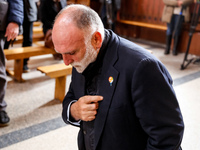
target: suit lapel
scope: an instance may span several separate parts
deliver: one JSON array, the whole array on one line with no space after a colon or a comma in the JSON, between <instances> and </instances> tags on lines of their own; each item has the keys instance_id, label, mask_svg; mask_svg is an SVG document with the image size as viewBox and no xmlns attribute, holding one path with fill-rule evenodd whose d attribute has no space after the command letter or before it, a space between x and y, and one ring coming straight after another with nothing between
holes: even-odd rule
<instances>
[{"instance_id":1,"label":"suit lapel","mask_svg":"<svg viewBox=\"0 0 200 150\"><path fill-rule=\"evenodd\" d=\"M110 40L112 44L109 44L107 50L104 60L104 63L102 69L102 74L100 79L101 83L100 84L100 88L99 95L103 96L105 98L99 104L99 108L97 114L94 127L95 133L95 150L97 146L103 130L106 120L109 109L112 99L118 79L118 71L114 68L114 64L115 64L118 58L117 50L118 44L118 39L111 33L112 35ZM113 82L111 83L110 84L109 78L113 78Z\"/></svg>"},{"instance_id":2,"label":"suit lapel","mask_svg":"<svg viewBox=\"0 0 200 150\"><path fill-rule=\"evenodd\" d=\"M94 128L95 126L95 149L97 145L104 127L104 126L107 116L110 104L111 104L112 98L117 82L118 77L118 73L113 67L109 67L106 74L101 77L101 81L99 95L103 96L104 97L103 101L100 102L99 107L96 118ZM109 77L113 78L113 82L111 84L109 81Z\"/></svg>"}]
</instances>

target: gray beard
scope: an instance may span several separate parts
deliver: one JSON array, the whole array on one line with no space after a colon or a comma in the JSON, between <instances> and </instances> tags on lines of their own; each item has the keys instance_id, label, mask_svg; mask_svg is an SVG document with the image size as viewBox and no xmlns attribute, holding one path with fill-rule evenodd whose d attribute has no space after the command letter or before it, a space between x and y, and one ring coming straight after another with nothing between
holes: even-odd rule
<instances>
[{"instance_id":1,"label":"gray beard","mask_svg":"<svg viewBox=\"0 0 200 150\"><path fill-rule=\"evenodd\" d=\"M86 46L86 51L84 56L82 60L78 62L75 62L71 63L72 66L76 68L77 72L81 73L86 69L88 65L96 60L98 54L97 50L94 49L91 43L91 40L85 42Z\"/></svg>"}]
</instances>

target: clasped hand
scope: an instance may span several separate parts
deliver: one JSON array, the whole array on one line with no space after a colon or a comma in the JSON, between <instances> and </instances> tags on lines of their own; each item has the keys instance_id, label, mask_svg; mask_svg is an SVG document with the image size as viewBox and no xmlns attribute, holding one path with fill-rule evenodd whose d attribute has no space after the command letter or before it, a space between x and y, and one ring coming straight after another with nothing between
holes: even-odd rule
<instances>
[{"instance_id":1,"label":"clasped hand","mask_svg":"<svg viewBox=\"0 0 200 150\"><path fill-rule=\"evenodd\" d=\"M99 101L102 101L103 99L103 97L101 96L94 96L86 95L88 96L84 96L80 98L79 99L79 100L71 105L71 107L70 111L71 115L75 120L90 121L94 120L96 118L97 110L99 107Z\"/></svg>"}]
</instances>

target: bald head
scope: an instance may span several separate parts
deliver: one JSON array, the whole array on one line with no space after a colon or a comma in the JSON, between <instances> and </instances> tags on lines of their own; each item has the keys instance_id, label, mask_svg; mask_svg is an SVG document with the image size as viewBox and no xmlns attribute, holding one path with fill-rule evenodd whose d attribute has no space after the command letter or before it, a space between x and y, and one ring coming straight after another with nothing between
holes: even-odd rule
<instances>
[{"instance_id":1,"label":"bald head","mask_svg":"<svg viewBox=\"0 0 200 150\"><path fill-rule=\"evenodd\" d=\"M97 31L101 33L103 39L104 37L104 27L102 22L98 14L92 9L86 6L77 4L72 4L74 5L69 5L60 11L55 20L54 26L58 23L62 25L62 26L65 25L65 27L69 25L70 24L75 26L79 29L83 31L84 33L88 35L88 34L92 35L93 33Z\"/></svg>"}]
</instances>

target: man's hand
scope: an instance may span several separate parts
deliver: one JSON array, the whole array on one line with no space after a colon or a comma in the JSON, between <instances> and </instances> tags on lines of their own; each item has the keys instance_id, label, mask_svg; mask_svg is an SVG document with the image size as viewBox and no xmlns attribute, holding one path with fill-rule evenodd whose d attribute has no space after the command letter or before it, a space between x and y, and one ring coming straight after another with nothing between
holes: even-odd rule
<instances>
[{"instance_id":1,"label":"man's hand","mask_svg":"<svg viewBox=\"0 0 200 150\"><path fill-rule=\"evenodd\" d=\"M54 47L52 39L52 31L50 28L46 33L44 41L45 41L45 46L49 48L54 49Z\"/></svg>"},{"instance_id":2,"label":"man's hand","mask_svg":"<svg viewBox=\"0 0 200 150\"><path fill-rule=\"evenodd\" d=\"M72 117L76 120L91 121L95 119L97 112L98 106L99 108L99 104L98 102L104 99L103 98L102 96L84 96L82 97L76 102L71 105L71 107L70 112Z\"/></svg>"},{"instance_id":3,"label":"man's hand","mask_svg":"<svg viewBox=\"0 0 200 150\"><path fill-rule=\"evenodd\" d=\"M178 5L179 7L182 6L183 2L182 0L178 0L177 3L178 1Z\"/></svg>"},{"instance_id":4,"label":"man's hand","mask_svg":"<svg viewBox=\"0 0 200 150\"><path fill-rule=\"evenodd\" d=\"M5 37L7 37L7 41L14 40L17 36L19 33L19 25L17 23L11 22L10 22L7 27L6 30Z\"/></svg>"}]
</instances>

